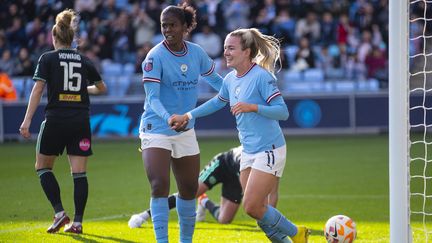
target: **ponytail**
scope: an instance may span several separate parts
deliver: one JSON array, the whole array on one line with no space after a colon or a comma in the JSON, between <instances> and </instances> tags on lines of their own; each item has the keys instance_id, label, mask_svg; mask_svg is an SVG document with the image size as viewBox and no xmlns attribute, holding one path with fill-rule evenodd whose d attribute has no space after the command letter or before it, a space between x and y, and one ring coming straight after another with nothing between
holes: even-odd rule
<instances>
[{"instance_id":1,"label":"ponytail","mask_svg":"<svg viewBox=\"0 0 432 243\"><path fill-rule=\"evenodd\" d=\"M52 29L53 37L60 43L64 45L70 46L75 36L76 27L75 25L76 13L71 9L66 9L57 15L55 24Z\"/></svg>"},{"instance_id":2,"label":"ponytail","mask_svg":"<svg viewBox=\"0 0 432 243\"><path fill-rule=\"evenodd\" d=\"M256 28L250 28L248 29L239 29L232 32L228 35L239 37L242 45L243 50L248 48L251 50L250 59L270 72L273 73L275 72L276 63L280 61L280 41L274 37L263 34Z\"/></svg>"}]
</instances>

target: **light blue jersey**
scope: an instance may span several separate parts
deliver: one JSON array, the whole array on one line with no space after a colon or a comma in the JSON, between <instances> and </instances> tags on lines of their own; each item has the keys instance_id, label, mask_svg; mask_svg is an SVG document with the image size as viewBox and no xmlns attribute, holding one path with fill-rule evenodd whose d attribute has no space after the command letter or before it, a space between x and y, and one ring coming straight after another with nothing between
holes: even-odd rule
<instances>
[{"instance_id":1,"label":"light blue jersey","mask_svg":"<svg viewBox=\"0 0 432 243\"><path fill-rule=\"evenodd\" d=\"M202 48L197 45L190 42L184 42L184 51L180 53L170 50L166 42L164 41L155 46L149 53L142 64L143 76L143 80L146 96L144 107L144 111L141 118L140 132L170 135L178 134L168 126L168 118L173 114L183 114L192 109L196 106L198 95L198 82L200 74L217 92L222 84L222 78L214 72L215 65ZM191 120L186 128L193 128L196 120Z\"/></svg>"},{"instance_id":2,"label":"light blue jersey","mask_svg":"<svg viewBox=\"0 0 432 243\"><path fill-rule=\"evenodd\" d=\"M257 64L253 64L249 70L241 76L237 76L235 71L230 72L225 78L221 89L218 96L220 100L227 102L232 106L239 102L243 102L258 105L258 112L241 113L235 117L240 141L243 146L243 151L247 153L252 154L276 148L285 144L285 140L278 120L270 118L260 114L260 108L268 107L271 101L273 104L282 103L285 109L286 106L277 85L275 76Z\"/></svg>"}]
</instances>

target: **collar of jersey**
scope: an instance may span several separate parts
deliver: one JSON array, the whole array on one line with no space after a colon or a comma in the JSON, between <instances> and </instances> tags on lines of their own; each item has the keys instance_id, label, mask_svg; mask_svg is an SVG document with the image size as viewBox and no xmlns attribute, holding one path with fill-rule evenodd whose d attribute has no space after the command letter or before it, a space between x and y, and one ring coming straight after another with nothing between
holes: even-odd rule
<instances>
[{"instance_id":1,"label":"collar of jersey","mask_svg":"<svg viewBox=\"0 0 432 243\"><path fill-rule=\"evenodd\" d=\"M240 75L236 74L236 76L237 78L241 78L248 74L253 67L256 66L256 63L252 63L252 64L248 70L244 73Z\"/></svg>"},{"instance_id":2,"label":"collar of jersey","mask_svg":"<svg viewBox=\"0 0 432 243\"><path fill-rule=\"evenodd\" d=\"M183 50L179 52L176 52L170 49L167 42L166 41L165 39L163 42L163 43L165 47L166 47L168 51L172 53L173 55L178 57L183 56L187 54L188 50L186 43L183 40Z\"/></svg>"},{"instance_id":3,"label":"collar of jersey","mask_svg":"<svg viewBox=\"0 0 432 243\"><path fill-rule=\"evenodd\" d=\"M70 47L72 48L60 48L56 50L75 50L77 49Z\"/></svg>"}]
</instances>

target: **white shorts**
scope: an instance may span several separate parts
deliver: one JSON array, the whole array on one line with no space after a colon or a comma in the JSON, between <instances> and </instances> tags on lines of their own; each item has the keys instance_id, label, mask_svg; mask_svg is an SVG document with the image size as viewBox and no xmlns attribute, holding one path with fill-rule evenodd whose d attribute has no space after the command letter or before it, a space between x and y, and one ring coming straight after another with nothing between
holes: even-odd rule
<instances>
[{"instance_id":1,"label":"white shorts","mask_svg":"<svg viewBox=\"0 0 432 243\"><path fill-rule=\"evenodd\" d=\"M253 154L249 154L244 152L242 152L240 164L240 171L251 167L258 170L280 177L283 175L286 159L286 144L273 150L269 150Z\"/></svg>"},{"instance_id":2,"label":"white shorts","mask_svg":"<svg viewBox=\"0 0 432 243\"><path fill-rule=\"evenodd\" d=\"M139 136L141 140L141 149L143 150L149 148L161 148L166 149L171 151L171 156L174 158L179 158L187 156L196 155L200 153L200 152L194 129L191 129L187 131L177 135L169 136L161 134L142 133L141 132Z\"/></svg>"}]
</instances>

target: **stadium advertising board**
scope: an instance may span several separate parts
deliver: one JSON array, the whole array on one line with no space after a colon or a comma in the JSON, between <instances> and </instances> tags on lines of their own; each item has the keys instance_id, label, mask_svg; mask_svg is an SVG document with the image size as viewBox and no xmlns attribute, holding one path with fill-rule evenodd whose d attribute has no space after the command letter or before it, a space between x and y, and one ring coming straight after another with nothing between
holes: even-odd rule
<instances>
[{"instance_id":1,"label":"stadium advertising board","mask_svg":"<svg viewBox=\"0 0 432 243\"><path fill-rule=\"evenodd\" d=\"M287 121L281 121L281 127L286 131L292 131L300 134L304 131L310 131L318 133L329 131L336 133L343 131L359 132L362 128L371 129L386 130L388 126L388 98L386 94L367 95L363 96L351 94L334 96L285 97L291 115ZM126 101L93 102L91 109L91 128L95 137L136 137L138 133L139 123L143 105L142 100ZM225 108L207 117L198 119L196 129L199 135L226 134L236 134L234 118L229 111L229 107ZM12 139L19 136L18 128L26 110L26 103L2 103L3 115L2 119L3 135L5 139ZM43 110L44 104L41 104L35 114L30 131L36 136L39 129L39 125L43 119ZM414 111L412 120L422 120L423 113Z\"/></svg>"}]
</instances>

